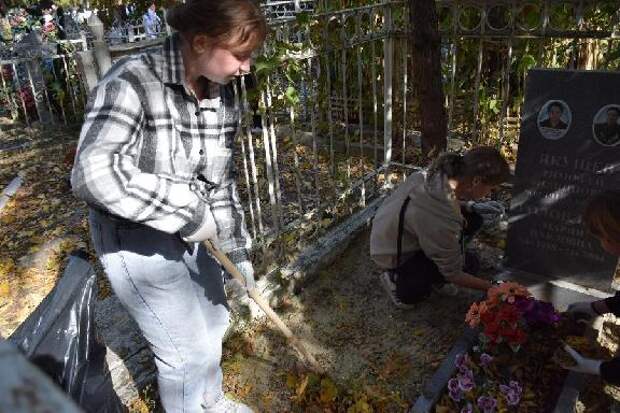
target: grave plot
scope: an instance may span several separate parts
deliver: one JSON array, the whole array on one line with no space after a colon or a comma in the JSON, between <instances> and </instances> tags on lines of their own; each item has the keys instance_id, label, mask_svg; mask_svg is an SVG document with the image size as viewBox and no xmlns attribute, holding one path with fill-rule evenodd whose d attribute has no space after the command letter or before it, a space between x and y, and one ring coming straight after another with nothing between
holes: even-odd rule
<instances>
[{"instance_id":1,"label":"grave plot","mask_svg":"<svg viewBox=\"0 0 620 413\"><path fill-rule=\"evenodd\" d=\"M476 325L457 341L413 408L413 412L442 411L458 411L462 408L516 411L572 411L578 406L583 411L605 411L618 397L617 388L603 384L600 379L567 372L559 366L558 353L564 341L591 357L607 360L616 355L617 325L614 316L605 316L594 329L584 330L552 310L563 311L569 304L580 301L594 301L611 295L613 277L617 267L617 258L603 251L594 237L588 233L580 218L588 198L601 190L620 189L620 139L607 139L601 129L620 101L620 76L616 73L534 70L527 77L526 94L508 226L505 269L495 278L514 281L526 287L535 299L547 302L546 311L558 319L542 327L519 321L521 331L503 331L508 335L503 345L487 350L489 327ZM473 313L487 311L486 305L470 309L469 322ZM500 316L522 317L504 312Z\"/></svg>"}]
</instances>

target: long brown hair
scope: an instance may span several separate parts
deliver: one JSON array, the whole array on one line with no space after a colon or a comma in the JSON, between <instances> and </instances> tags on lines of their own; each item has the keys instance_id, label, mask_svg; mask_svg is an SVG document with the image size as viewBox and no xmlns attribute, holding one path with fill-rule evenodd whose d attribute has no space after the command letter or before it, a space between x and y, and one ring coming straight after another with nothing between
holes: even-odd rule
<instances>
[{"instance_id":1,"label":"long brown hair","mask_svg":"<svg viewBox=\"0 0 620 413\"><path fill-rule=\"evenodd\" d=\"M590 232L597 237L604 237L612 241L620 243L620 191L614 191L608 190L595 195L590 198L583 214L583 221Z\"/></svg>"},{"instance_id":2,"label":"long brown hair","mask_svg":"<svg viewBox=\"0 0 620 413\"><path fill-rule=\"evenodd\" d=\"M178 31L189 37L198 34L203 34L212 39L216 45L226 48L236 53L250 52L262 44L267 34L267 26L265 18L257 4L250 0L189 0L185 3L177 5L167 13L166 19L169 25Z\"/></svg>"},{"instance_id":3,"label":"long brown hair","mask_svg":"<svg viewBox=\"0 0 620 413\"><path fill-rule=\"evenodd\" d=\"M508 180L510 173L509 165L501 153L495 148L488 146L480 146L469 150L463 155L455 153L446 153L439 156L433 163L429 169L429 173L432 177L437 174L441 174L447 178L466 178L480 177L483 183L493 185L498 185Z\"/></svg>"}]
</instances>

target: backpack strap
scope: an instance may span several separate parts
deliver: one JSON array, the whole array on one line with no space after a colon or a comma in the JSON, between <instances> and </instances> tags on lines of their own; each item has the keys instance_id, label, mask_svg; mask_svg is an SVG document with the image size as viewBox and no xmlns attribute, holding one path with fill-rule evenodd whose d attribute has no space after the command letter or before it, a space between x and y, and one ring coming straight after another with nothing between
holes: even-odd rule
<instances>
[{"instance_id":1,"label":"backpack strap","mask_svg":"<svg viewBox=\"0 0 620 413\"><path fill-rule=\"evenodd\" d=\"M402 240L404 229L404 223L405 213L408 205L411 199L408 195L403 203L399 213L398 231L397 246L397 254L396 269L400 266L402 250Z\"/></svg>"}]
</instances>

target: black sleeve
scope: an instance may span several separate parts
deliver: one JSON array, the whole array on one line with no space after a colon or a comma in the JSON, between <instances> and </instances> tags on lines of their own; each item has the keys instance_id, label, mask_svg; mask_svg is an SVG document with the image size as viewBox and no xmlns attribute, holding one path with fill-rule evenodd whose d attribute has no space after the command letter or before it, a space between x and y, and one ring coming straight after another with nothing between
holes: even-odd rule
<instances>
[{"instance_id":1,"label":"black sleeve","mask_svg":"<svg viewBox=\"0 0 620 413\"><path fill-rule=\"evenodd\" d=\"M620 291L618 291L614 296L606 299L604 301L607 306L614 315L619 316L620 316Z\"/></svg>"},{"instance_id":2,"label":"black sleeve","mask_svg":"<svg viewBox=\"0 0 620 413\"><path fill-rule=\"evenodd\" d=\"M609 361L603 362L600 367L600 373L602 378L608 383L615 385L620 385L620 356Z\"/></svg>"}]
</instances>

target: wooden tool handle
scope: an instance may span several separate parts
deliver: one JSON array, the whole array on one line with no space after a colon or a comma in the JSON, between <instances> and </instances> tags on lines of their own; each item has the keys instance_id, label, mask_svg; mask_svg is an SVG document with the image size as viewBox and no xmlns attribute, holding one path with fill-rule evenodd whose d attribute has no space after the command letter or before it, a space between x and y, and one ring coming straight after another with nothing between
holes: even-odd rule
<instances>
[{"instance_id":1,"label":"wooden tool handle","mask_svg":"<svg viewBox=\"0 0 620 413\"><path fill-rule=\"evenodd\" d=\"M322 372L323 370L316 360L306 349L298 339L277 314L273 311L268 302L260 293L256 288L251 288L246 290L250 297L279 329L291 344L302 356L309 365L318 372ZM223 252L219 250L211 240L206 240L204 243L209 252L215 257L229 274L243 285L246 285L245 278L238 269Z\"/></svg>"}]
</instances>

